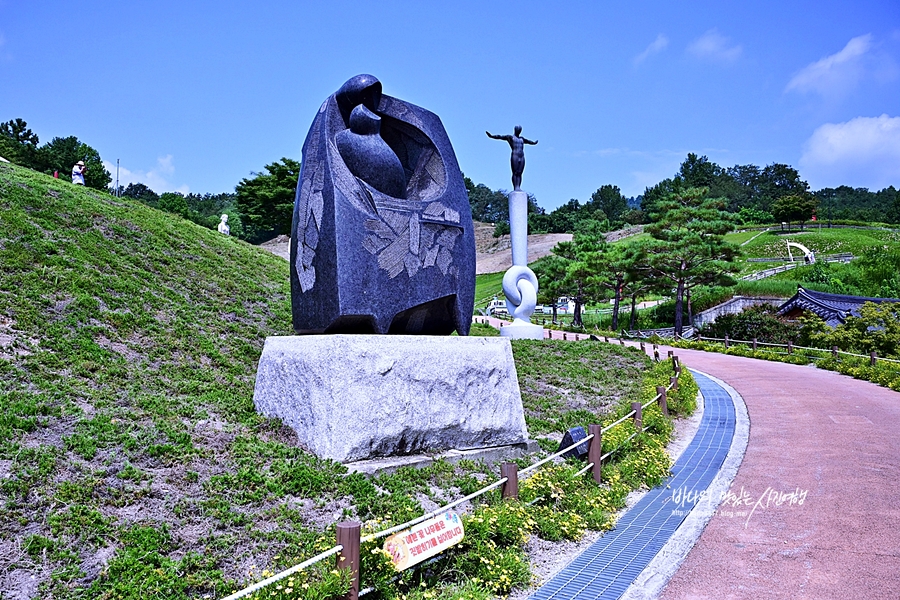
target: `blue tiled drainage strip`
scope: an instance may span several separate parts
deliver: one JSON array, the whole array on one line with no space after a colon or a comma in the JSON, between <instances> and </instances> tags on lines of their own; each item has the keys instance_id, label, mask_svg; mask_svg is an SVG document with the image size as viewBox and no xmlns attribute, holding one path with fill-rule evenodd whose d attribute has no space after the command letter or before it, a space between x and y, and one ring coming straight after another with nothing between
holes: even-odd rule
<instances>
[{"instance_id":1,"label":"blue tiled drainage strip","mask_svg":"<svg viewBox=\"0 0 900 600\"><path fill-rule=\"evenodd\" d=\"M662 548L682 522L693 505L693 497L681 505L674 501L675 491L689 491L693 495L706 490L720 469L727 455L735 429L735 410L731 397L721 386L702 374L692 372L704 398L705 408L700 424L694 438L672 469L673 475L662 485L651 490L618 521L615 528L600 538L546 584L529 597L534 600L610 600L619 598Z\"/></svg>"}]
</instances>

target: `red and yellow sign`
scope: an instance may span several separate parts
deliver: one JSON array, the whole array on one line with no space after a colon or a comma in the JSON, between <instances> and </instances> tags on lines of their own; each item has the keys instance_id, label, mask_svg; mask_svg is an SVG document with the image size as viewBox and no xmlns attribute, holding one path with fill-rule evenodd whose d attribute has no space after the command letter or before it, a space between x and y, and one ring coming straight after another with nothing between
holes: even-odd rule
<instances>
[{"instance_id":1,"label":"red and yellow sign","mask_svg":"<svg viewBox=\"0 0 900 600\"><path fill-rule=\"evenodd\" d=\"M447 511L441 515L420 523L409 529L395 534L387 539L383 549L389 554L397 571L401 571L440 553L461 541L463 537L463 525L457 514L452 511Z\"/></svg>"}]
</instances>

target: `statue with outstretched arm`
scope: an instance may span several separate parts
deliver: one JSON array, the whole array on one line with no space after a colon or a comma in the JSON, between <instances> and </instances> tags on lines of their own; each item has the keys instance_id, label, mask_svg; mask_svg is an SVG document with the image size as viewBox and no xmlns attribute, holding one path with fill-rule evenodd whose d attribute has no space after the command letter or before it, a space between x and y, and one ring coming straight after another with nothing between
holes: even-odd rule
<instances>
[{"instance_id":1,"label":"statue with outstretched arm","mask_svg":"<svg viewBox=\"0 0 900 600\"><path fill-rule=\"evenodd\" d=\"M532 141L520 136L522 129L521 125L516 125L514 129L514 135L495 135L485 131L489 138L507 141L511 149L511 158L512 180L514 191L521 191L522 174L524 170L525 163L524 150L524 144L537 145L538 141Z\"/></svg>"}]
</instances>

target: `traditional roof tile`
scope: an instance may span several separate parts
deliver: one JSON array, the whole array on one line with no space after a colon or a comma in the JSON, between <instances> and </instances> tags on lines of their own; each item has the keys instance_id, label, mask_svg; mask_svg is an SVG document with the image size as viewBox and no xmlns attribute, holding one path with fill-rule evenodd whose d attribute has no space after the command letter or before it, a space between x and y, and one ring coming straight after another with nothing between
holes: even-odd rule
<instances>
[{"instance_id":1,"label":"traditional roof tile","mask_svg":"<svg viewBox=\"0 0 900 600\"><path fill-rule=\"evenodd\" d=\"M798 292L778 309L778 315L784 315L798 309L815 313L829 325L833 327L845 323L848 317L860 315L859 310L865 302L882 303L900 303L900 299L888 298L877 298L834 294L814 291L798 286Z\"/></svg>"}]
</instances>

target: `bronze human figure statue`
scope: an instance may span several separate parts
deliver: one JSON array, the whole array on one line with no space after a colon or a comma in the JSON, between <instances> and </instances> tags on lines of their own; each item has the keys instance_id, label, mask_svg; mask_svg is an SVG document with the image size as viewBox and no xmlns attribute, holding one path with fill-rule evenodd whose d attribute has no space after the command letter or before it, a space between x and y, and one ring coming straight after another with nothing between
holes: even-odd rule
<instances>
[{"instance_id":1,"label":"bronze human figure statue","mask_svg":"<svg viewBox=\"0 0 900 600\"><path fill-rule=\"evenodd\" d=\"M505 140L509 143L511 150L511 158L512 180L514 191L520 191L521 187L522 175L525 165L524 148L524 144L537 145L538 141L532 141L520 136L522 129L521 125L516 125L514 129L514 135L494 135L487 131L486 134L493 139Z\"/></svg>"}]
</instances>

